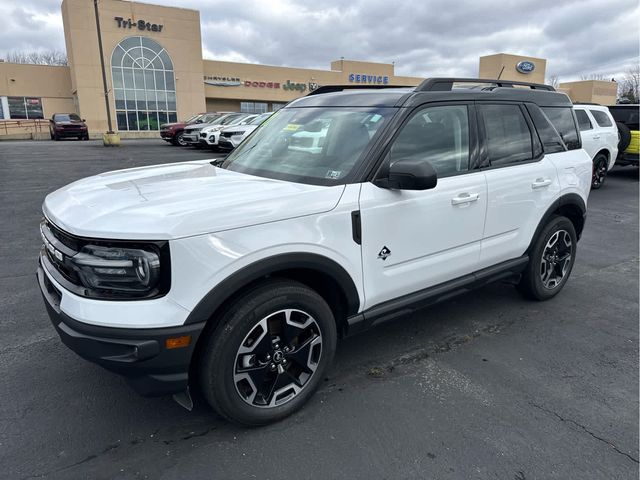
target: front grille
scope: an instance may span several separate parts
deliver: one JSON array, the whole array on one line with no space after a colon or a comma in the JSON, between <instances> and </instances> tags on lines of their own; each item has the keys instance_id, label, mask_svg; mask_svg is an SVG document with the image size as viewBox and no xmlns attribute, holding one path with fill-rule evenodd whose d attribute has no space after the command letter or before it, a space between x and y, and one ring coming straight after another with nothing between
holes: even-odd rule
<instances>
[{"instance_id":1,"label":"front grille","mask_svg":"<svg viewBox=\"0 0 640 480\"><path fill-rule=\"evenodd\" d=\"M206 138L206 135L208 134L204 133L200 133L200 137L205 138Z\"/></svg>"},{"instance_id":2,"label":"front grille","mask_svg":"<svg viewBox=\"0 0 640 480\"><path fill-rule=\"evenodd\" d=\"M80 249L80 241L57 227L44 218L40 225L41 233L43 241L43 253L49 261L49 264L67 281L77 286L82 286L81 281L70 260Z\"/></svg>"}]
</instances>

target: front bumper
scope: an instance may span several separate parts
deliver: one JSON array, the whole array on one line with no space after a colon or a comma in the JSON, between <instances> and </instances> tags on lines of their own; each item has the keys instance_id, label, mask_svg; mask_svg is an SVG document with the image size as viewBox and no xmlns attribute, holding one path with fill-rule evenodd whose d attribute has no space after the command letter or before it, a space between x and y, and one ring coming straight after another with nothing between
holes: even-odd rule
<instances>
[{"instance_id":1,"label":"front bumper","mask_svg":"<svg viewBox=\"0 0 640 480\"><path fill-rule=\"evenodd\" d=\"M191 144L198 144L199 142L199 132L192 132L194 133L189 132L185 132L184 134L183 132L183 139L186 143Z\"/></svg>"},{"instance_id":2,"label":"front bumper","mask_svg":"<svg viewBox=\"0 0 640 480\"><path fill-rule=\"evenodd\" d=\"M150 396L165 395L183 391L188 387L189 368L198 338L204 327L204 323L176 327L144 329L118 328L91 325L74 319L63 312L60 307L61 292L50 280L39 262L37 273L37 277L47 311L53 325L65 345L83 358L125 377L129 384L141 395ZM170 349L166 348L166 339L190 336L190 343L186 347Z\"/></svg>"},{"instance_id":3,"label":"front bumper","mask_svg":"<svg viewBox=\"0 0 640 480\"><path fill-rule=\"evenodd\" d=\"M83 137L87 135L88 135L88 130L72 129L66 130L68 129L58 129L60 130L55 130L54 132L58 137L63 138L70 138Z\"/></svg>"}]
</instances>

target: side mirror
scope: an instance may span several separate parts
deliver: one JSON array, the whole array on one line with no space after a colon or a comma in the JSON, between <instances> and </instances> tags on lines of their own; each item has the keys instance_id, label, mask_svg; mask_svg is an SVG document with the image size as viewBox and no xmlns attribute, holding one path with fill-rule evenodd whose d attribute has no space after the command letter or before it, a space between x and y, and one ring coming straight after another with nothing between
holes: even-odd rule
<instances>
[{"instance_id":1,"label":"side mirror","mask_svg":"<svg viewBox=\"0 0 640 480\"><path fill-rule=\"evenodd\" d=\"M376 180L375 184L380 187L385 188L403 190L425 190L434 188L437 184L437 174L435 170L429 162L423 159L401 159L390 165L388 172L388 177Z\"/></svg>"},{"instance_id":2,"label":"side mirror","mask_svg":"<svg viewBox=\"0 0 640 480\"><path fill-rule=\"evenodd\" d=\"M86 119L82 119L82 122L86 122Z\"/></svg>"},{"instance_id":3,"label":"side mirror","mask_svg":"<svg viewBox=\"0 0 640 480\"><path fill-rule=\"evenodd\" d=\"M194 122L194 123L199 124L204 122L200 119L199 119Z\"/></svg>"}]
</instances>

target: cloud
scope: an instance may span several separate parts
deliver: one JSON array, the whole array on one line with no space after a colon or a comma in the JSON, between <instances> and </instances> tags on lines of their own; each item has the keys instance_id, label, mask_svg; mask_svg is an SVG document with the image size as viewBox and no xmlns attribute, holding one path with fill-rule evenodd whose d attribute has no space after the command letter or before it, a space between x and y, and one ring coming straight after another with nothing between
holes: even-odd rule
<instances>
[{"instance_id":1,"label":"cloud","mask_svg":"<svg viewBox=\"0 0 640 480\"><path fill-rule=\"evenodd\" d=\"M328 69L330 61L341 58L395 63L398 75L427 76L453 75L477 76L479 56L501 52L513 53L547 58L547 73L558 75L563 82L593 73L618 76L638 62L640 7L636 0L541 0L456 2L449 0L409 0L391 3L386 0L353 0L349 2L334 0L242 0L183 0L179 6L200 10L204 58L288 66ZM0 0L3 28L0 32L0 53L18 49L64 48L60 4L57 0ZM173 6L176 0L155 0L157 4Z\"/></svg>"}]
</instances>

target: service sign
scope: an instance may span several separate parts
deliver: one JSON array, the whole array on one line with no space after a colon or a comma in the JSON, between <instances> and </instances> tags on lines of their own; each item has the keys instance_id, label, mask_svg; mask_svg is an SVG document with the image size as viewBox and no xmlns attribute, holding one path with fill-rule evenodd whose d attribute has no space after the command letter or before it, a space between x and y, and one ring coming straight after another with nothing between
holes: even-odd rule
<instances>
[{"instance_id":1,"label":"service sign","mask_svg":"<svg viewBox=\"0 0 640 480\"><path fill-rule=\"evenodd\" d=\"M532 73L535 69L535 65L533 62L527 61L521 61L516 64L516 70L521 73L526 74Z\"/></svg>"}]
</instances>

